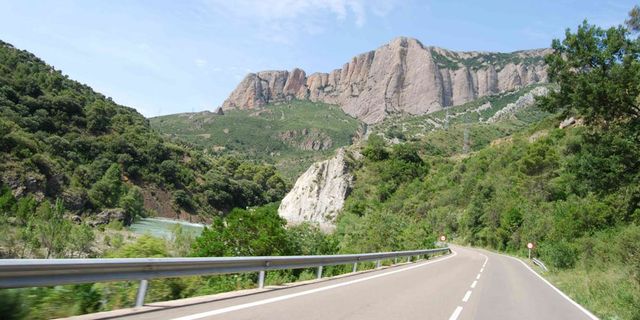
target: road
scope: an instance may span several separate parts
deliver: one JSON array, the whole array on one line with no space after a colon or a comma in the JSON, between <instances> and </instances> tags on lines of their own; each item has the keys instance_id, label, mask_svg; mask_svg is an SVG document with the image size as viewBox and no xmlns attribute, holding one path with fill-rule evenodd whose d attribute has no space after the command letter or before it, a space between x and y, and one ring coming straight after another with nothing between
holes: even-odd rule
<instances>
[{"instance_id":1,"label":"road","mask_svg":"<svg viewBox=\"0 0 640 320\"><path fill-rule=\"evenodd\" d=\"M208 319L452 319L537 319L595 319L587 312L564 296L517 259L481 250L452 246L453 254L426 261L402 265L369 272L274 290L255 290L250 293L221 298L217 297L195 300L184 300L168 305L154 305L130 314L118 314L117 319L166 319L185 320Z\"/></svg>"}]
</instances>

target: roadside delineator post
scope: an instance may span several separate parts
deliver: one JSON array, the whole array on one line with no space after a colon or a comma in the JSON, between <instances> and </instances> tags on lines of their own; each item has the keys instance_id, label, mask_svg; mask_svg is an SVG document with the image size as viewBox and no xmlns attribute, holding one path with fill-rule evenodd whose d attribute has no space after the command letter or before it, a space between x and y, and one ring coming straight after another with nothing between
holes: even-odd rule
<instances>
[{"instance_id":1,"label":"roadside delineator post","mask_svg":"<svg viewBox=\"0 0 640 320\"><path fill-rule=\"evenodd\" d=\"M265 272L266 271L262 270L260 272L259 270L258 286L260 289L264 288Z\"/></svg>"}]
</instances>

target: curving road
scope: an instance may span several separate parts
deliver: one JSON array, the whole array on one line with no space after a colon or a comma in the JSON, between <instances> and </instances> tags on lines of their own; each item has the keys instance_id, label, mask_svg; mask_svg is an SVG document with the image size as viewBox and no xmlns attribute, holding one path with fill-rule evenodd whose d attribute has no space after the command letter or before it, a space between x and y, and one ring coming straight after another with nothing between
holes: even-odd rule
<instances>
[{"instance_id":1,"label":"curving road","mask_svg":"<svg viewBox=\"0 0 640 320\"><path fill-rule=\"evenodd\" d=\"M453 254L430 260L337 278L277 289L256 290L146 305L143 309L130 309L78 317L85 319L117 318L122 319L174 319L185 320L208 319L452 319L596 319L593 315L569 299L517 259L481 250L452 246Z\"/></svg>"}]
</instances>

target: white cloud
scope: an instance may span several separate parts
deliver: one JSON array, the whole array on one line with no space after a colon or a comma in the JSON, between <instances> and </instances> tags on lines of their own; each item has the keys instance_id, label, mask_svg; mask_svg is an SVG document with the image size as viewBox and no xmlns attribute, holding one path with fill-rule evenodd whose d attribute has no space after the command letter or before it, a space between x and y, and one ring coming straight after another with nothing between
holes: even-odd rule
<instances>
[{"instance_id":1,"label":"white cloud","mask_svg":"<svg viewBox=\"0 0 640 320\"><path fill-rule=\"evenodd\" d=\"M237 0L233 1L223 0L203 0L209 10L226 17L233 17L248 24L255 29L255 33L261 38L270 42L282 44L291 44L300 36L316 35L325 32L325 26L336 22L345 23L351 23L360 29L367 24L367 14L371 13L379 17L383 17L390 13L398 4L398 0Z\"/></svg>"},{"instance_id":2,"label":"white cloud","mask_svg":"<svg viewBox=\"0 0 640 320\"><path fill-rule=\"evenodd\" d=\"M194 60L194 62L196 65L196 66L201 68L207 65L207 60L200 58L198 58Z\"/></svg>"}]
</instances>

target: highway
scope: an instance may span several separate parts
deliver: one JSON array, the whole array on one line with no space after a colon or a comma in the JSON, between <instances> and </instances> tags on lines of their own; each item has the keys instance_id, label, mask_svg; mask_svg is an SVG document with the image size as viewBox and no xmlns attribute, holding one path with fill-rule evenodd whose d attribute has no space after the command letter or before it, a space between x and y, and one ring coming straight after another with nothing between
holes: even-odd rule
<instances>
[{"instance_id":1,"label":"highway","mask_svg":"<svg viewBox=\"0 0 640 320\"><path fill-rule=\"evenodd\" d=\"M130 319L164 319L185 320L208 319L452 319L598 319L570 300L527 267L524 263L514 258L481 250L452 246L452 254L433 259L330 279L276 289L255 290L148 305L140 309L132 309L82 316L76 319L102 319L107 318Z\"/></svg>"}]
</instances>

